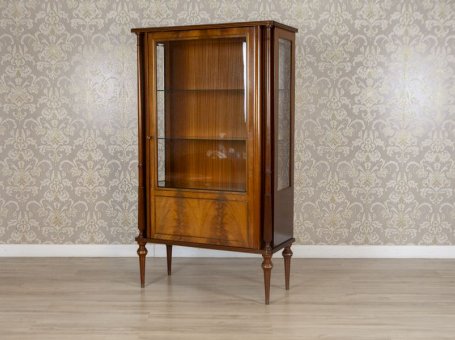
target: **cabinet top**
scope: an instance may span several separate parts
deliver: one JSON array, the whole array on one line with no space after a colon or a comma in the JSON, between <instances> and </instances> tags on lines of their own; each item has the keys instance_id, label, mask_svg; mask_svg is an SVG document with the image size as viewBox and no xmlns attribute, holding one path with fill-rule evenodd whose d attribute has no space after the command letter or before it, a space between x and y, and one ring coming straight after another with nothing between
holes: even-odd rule
<instances>
[{"instance_id":1,"label":"cabinet top","mask_svg":"<svg viewBox=\"0 0 455 340\"><path fill-rule=\"evenodd\" d=\"M167 31L195 30L206 29L236 28L241 27L264 26L273 27L277 27L293 32L298 32L298 29L270 20L260 21L240 22L230 23L208 24L191 25L160 27L136 28L131 29L131 32L136 33L148 32Z\"/></svg>"}]
</instances>

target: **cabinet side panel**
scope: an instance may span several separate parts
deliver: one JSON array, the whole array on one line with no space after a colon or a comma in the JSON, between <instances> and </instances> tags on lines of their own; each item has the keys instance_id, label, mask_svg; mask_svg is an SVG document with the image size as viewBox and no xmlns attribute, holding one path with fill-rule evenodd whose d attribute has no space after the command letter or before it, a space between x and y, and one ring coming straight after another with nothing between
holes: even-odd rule
<instances>
[{"instance_id":1,"label":"cabinet side panel","mask_svg":"<svg viewBox=\"0 0 455 340\"><path fill-rule=\"evenodd\" d=\"M275 27L274 42L274 120L275 124L274 139L274 192L273 241L274 247L293 238L293 216L294 194L293 172L294 162L294 107L295 39L295 34L291 32L283 30Z\"/></svg>"}]
</instances>

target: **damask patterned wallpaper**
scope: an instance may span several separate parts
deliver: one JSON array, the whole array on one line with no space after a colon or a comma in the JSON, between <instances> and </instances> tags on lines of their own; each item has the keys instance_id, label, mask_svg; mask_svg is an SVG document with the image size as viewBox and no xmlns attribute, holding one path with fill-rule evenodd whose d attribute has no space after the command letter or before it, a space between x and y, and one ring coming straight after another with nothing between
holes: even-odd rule
<instances>
[{"instance_id":1,"label":"damask patterned wallpaper","mask_svg":"<svg viewBox=\"0 0 455 340\"><path fill-rule=\"evenodd\" d=\"M211 1L88 0L82 1L0 0L0 243L131 243L136 233L136 42L131 27L269 19L273 19L299 28L296 65L296 171L295 232L300 244L455 244L455 2L451 0L349 0Z\"/></svg>"}]
</instances>

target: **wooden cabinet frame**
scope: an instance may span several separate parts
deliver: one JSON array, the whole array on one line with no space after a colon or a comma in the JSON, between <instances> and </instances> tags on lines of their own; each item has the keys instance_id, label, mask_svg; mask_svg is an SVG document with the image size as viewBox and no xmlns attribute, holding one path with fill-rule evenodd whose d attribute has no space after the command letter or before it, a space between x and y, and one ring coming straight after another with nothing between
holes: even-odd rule
<instances>
[{"instance_id":1,"label":"wooden cabinet frame","mask_svg":"<svg viewBox=\"0 0 455 340\"><path fill-rule=\"evenodd\" d=\"M295 34L297 29L271 21L259 22L132 29L137 36L138 84L138 188L138 222L139 234L136 239L139 245L138 253L140 261L141 286L144 287L146 246L148 242L166 244L167 248L169 275L171 271L172 245L176 245L245 252L262 254L265 286L265 303L269 303L272 254L284 248L286 289L289 289L291 246L294 241L292 228L293 224L293 186L294 104ZM247 115L246 158L246 191L240 192L182 188L178 189L158 186L157 163L158 146L156 133L157 129L156 47L158 42L169 41L183 41L187 39L216 39L242 36L246 41L247 90L245 94ZM278 116L278 41L281 37L291 42L290 106L289 187L277 191L277 133L276 129ZM213 233L213 223L203 225L208 220L217 220L218 209L229 216L222 234ZM177 215L182 221L184 231L176 230L170 220ZM199 215L182 215L182 211L201 211ZM190 226L193 216L196 226Z\"/></svg>"}]
</instances>

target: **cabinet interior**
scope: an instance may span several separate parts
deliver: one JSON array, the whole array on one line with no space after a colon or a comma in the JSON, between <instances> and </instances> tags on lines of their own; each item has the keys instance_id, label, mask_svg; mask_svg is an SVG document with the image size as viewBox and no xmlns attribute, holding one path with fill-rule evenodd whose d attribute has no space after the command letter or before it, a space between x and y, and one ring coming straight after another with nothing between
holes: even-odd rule
<instances>
[{"instance_id":1,"label":"cabinet interior","mask_svg":"<svg viewBox=\"0 0 455 340\"><path fill-rule=\"evenodd\" d=\"M222 38L174 40L159 42L156 47L157 65L157 85L156 89L157 111L158 186L169 188L198 189L242 192L246 191L247 146L246 65L246 37L224 37Z\"/></svg>"}]
</instances>

